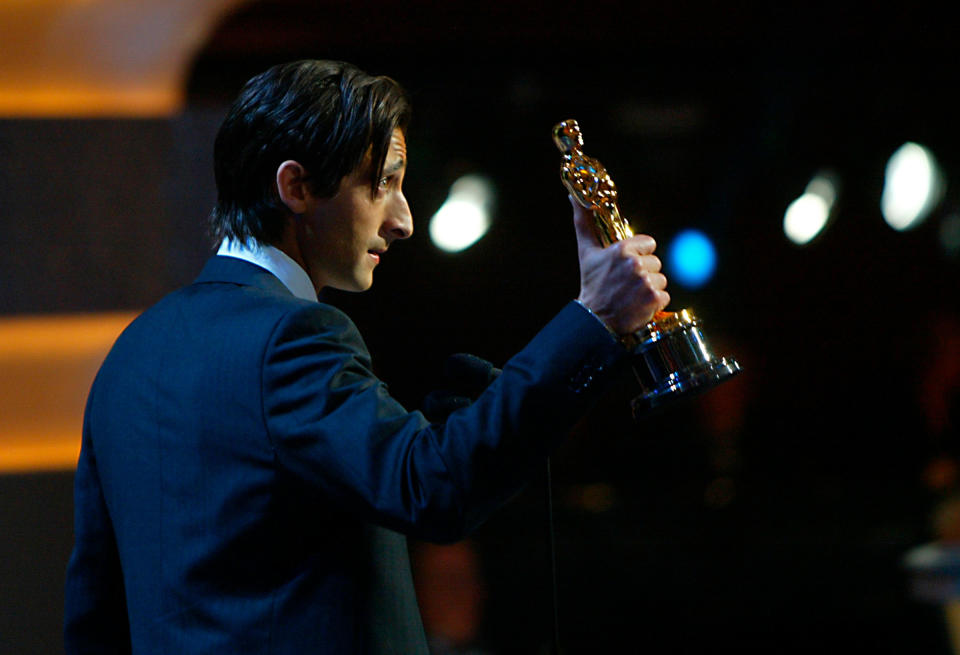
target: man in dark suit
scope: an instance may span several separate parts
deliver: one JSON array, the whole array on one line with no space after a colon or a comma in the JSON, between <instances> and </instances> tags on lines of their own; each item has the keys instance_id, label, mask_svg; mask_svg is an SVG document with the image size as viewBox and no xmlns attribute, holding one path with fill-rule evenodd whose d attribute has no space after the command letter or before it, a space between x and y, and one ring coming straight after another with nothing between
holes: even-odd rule
<instances>
[{"instance_id":1,"label":"man in dark suit","mask_svg":"<svg viewBox=\"0 0 960 655\"><path fill-rule=\"evenodd\" d=\"M214 147L218 201L211 221L222 246L193 284L166 297L131 324L108 354L89 395L76 478L75 548L68 567L66 627L67 653L287 654L427 652L410 578L405 535L447 542L465 536L519 489L565 431L587 410L626 355L616 336L636 330L669 301L651 238L639 236L604 249L595 242L587 213L574 207L581 262L581 293L518 354L476 401L437 424L398 405L371 371L368 353L356 328L342 312L316 301L322 287L363 290L372 284L373 269L393 242L410 237L413 222L402 190L408 105L402 90L390 79L372 77L344 63L307 61L277 66L247 83L221 127Z\"/></svg>"}]
</instances>

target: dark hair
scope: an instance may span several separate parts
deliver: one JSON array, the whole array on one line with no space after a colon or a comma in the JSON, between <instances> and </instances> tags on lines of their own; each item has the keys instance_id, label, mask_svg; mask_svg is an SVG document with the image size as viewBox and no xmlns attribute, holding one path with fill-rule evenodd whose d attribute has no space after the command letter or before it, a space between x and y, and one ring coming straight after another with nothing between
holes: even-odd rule
<instances>
[{"instance_id":1,"label":"dark hair","mask_svg":"<svg viewBox=\"0 0 960 655\"><path fill-rule=\"evenodd\" d=\"M374 77L345 62L305 60L275 66L248 81L231 107L217 134L214 149L214 164L218 198L210 219L212 236L218 241L226 237L242 241L253 238L263 243L275 243L280 237L289 211L279 198L276 188L276 171L283 160L292 159L302 164L309 174L310 192L321 197L331 197L337 192L342 178L358 168L370 148L375 165L371 179L371 193L376 189L393 132L398 128L405 132L409 120L410 106L405 93L398 83L387 77Z\"/></svg>"}]
</instances>

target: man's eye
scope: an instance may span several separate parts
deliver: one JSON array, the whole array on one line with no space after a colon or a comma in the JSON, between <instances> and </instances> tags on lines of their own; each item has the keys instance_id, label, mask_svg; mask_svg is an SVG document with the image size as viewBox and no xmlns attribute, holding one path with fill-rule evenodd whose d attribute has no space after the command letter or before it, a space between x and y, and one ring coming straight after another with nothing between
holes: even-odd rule
<instances>
[{"instance_id":1,"label":"man's eye","mask_svg":"<svg viewBox=\"0 0 960 655\"><path fill-rule=\"evenodd\" d=\"M382 177L379 181L379 187L382 188L386 188L389 184L389 177L384 176L386 177Z\"/></svg>"}]
</instances>

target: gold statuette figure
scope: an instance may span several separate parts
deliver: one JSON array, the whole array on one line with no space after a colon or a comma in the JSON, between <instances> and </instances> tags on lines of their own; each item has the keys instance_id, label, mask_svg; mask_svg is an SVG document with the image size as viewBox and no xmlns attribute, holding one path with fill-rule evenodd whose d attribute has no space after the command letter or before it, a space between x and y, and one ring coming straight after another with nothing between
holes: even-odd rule
<instances>
[{"instance_id":1,"label":"gold statuette figure","mask_svg":"<svg viewBox=\"0 0 960 655\"><path fill-rule=\"evenodd\" d=\"M620 215L617 203L617 193L615 185L604 167L599 161L583 154L581 149L583 142L577 121L567 120L554 127L554 141L562 154L561 177L570 194L584 207L588 209L593 208L596 233L602 245L606 246L634 235L629 225Z\"/></svg>"},{"instance_id":2,"label":"gold statuette figure","mask_svg":"<svg viewBox=\"0 0 960 655\"><path fill-rule=\"evenodd\" d=\"M636 358L634 369L643 391L632 403L634 416L638 418L651 409L684 395L711 387L739 372L741 367L733 358L715 357L708 347L700 329L699 320L687 309L676 312L657 312L651 322L624 341L632 348ZM555 125L553 132L554 142L562 154L561 178L570 195L580 204L593 212L595 233L604 247L635 234L618 210L616 185L602 164L582 152L583 140L578 123L574 120L567 120Z\"/></svg>"}]
</instances>

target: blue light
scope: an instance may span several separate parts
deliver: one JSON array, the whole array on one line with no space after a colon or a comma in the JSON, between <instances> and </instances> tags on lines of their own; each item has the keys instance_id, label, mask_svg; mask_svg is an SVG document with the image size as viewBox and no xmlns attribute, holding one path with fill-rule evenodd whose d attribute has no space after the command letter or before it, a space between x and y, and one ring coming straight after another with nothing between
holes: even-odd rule
<instances>
[{"instance_id":1,"label":"blue light","mask_svg":"<svg viewBox=\"0 0 960 655\"><path fill-rule=\"evenodd\" d=\"M693 289L701 287L711 279L715 271L716 265L716 251L710 239L700 230L688 229L677 234L667 251L667 274L670 281L685 287Z\"/></svg>"}]
</instances>

